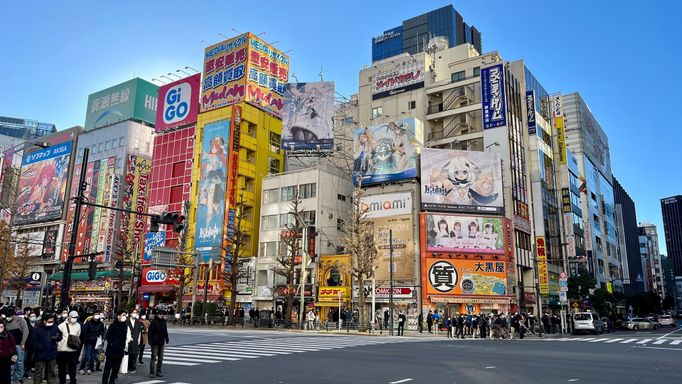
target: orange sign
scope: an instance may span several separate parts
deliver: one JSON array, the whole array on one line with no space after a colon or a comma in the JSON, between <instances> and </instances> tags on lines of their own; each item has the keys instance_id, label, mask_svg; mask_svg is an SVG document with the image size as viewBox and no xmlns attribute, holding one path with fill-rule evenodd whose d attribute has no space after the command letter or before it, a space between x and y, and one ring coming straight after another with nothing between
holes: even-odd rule
<instances>
[{"instance_id":1,"label":"orange sign","mask_svg":"<svg viewBox=\"0 0 682 384\"><path fill-rule=\"evenodd\" d=\"M424 281L427 295L507 295L507 263L503 261L483 260L469 260L449 259L427 258L425 262Z\"/></svg>"},{"instance_id":2,"label":"orange sign","mask_svg":"<svg viewBox=\"0 0 682 384\"><path fill-rule=\"evenodd\" d=\"M549 281L547 265L546 244L544 236L538 236L536 240L537 264L539 280L540 292L543 295L549 295Z\"/></svg>"}]
</instances>

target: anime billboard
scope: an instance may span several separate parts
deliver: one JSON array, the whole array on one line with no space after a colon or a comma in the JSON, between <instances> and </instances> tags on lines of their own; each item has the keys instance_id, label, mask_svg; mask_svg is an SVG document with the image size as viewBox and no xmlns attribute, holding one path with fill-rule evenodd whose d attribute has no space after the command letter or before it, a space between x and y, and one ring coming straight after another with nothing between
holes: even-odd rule
<instances>
[{"instance_id":1,"label":"anime billboard","mask_svg":"<svg viewBox=\"0 0 682 384\"><path fill-rule=\"evenodd\" d=\"M313 149L328 150L333 148L334 90L334 82L318 82L316 83L296 83L288 84L285 92L283 124L283 149L288 150L300 150Z\"/></svg>"}]
</instances>

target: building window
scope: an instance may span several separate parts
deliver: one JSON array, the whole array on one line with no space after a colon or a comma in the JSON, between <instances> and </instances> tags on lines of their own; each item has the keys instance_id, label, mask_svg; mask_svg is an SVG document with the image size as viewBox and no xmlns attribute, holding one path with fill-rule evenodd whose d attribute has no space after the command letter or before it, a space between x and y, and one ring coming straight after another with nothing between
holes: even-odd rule
<instances>
[{"instance_id":1,"label":"building window","mask_svg":"<svg viewBox=\"0 0 682 384\"><path fill-rule=\"evenodd\" d=\"M183 192L183 185L178 185L170 188L170 198L169 202L170 204L182 202Z\"/></svg>"},{"instance_id":2,"label":"building window","mask_svg":"<svg viewBox=\"0 0 682 384\"><path fill-rule=\"evenodd\" d=\"M140 143L139 139L134 139L134 149L139 149L140 147Z\"/></svg>"},{"instance_id":3,"label":"building window","mask_svg":"<svg viewBox=\"0 0 682 384\"><path fill-rule=\"evenodd\" d=\"M315 225L316 211L312 210L310 211L303 211L301 214L301 219L303 220L304 224L310 226Z\"/></svg>"},{"instance_id":4,"label":"building window","mask_svg":"<svg viewBox=\"0 0 682 384\"><path fill-rule=\"evenodd\" d=\"M278 246L279 242L275 241L271 241L273 242L263 242L261 243L259 255L260 257L273 258L277 256Z\"/></svg>"},{"instance_id":5,"label":"building window","mask_svg":"<svg viewBox=\"0 0 682 384\"><path fill-rule=\"evenodd\" d=\"M274 153L279 153L281 148L281 135L274 132L270 132L269 137L270 150Z\"/></svg>"},{"instance_id":6,"label":"building window","mask_svg":"<svg viewBox=\"0 0 682 384\"><path fill-rule=\"evenodd\" d=\"M279 174L280 172L280 160L278 159L273 158L269 158L269 174Z\"/></svg>"},{"instance_id":7,"label":"building window","mask_svg":"<svg viewBox=\"0 0 682 384\"><path fill-rule=\"evenodd\" d=\"M480 67L474 67L473 70L473 76L476 77L480 77Z\"/></svg>"},{"instance_id":8,"label":"building window","mask_svg":"<svg viewBox=\"0 0 682 384\"><path fill-rule=\"evenodd\" d=\"M372 108L372 119L375 119L383 116L383 108L381 105L380 107L376 107Z\"/></svg>"},{"instance_id":9,"label":"building window","mask_svg":"<svg viewBox=\"0 0 682 384\"><path fill-rule=\"evenodd\" d=\"M288 186L290 187L285 187L281 188L281 200L282 202L293 201L296 196L296 186Z\"/></svg>"},{"instance_id":10,"label":"building window","mask_svg":"<svg viewBox=\"0 0 682 384\"><path fill-rule=\"evenodd\" d=\"M310 183L306 184L303 184L299 186L300 190L300 198L304 199L307 198L314 198L316 195L316 183Z\"/></svg>"},{"instance_id":11,"label":"building window","mask_svg":"<svg viewBox=\"0 0 682 384\"><path fill-rule=\"evenodd\" d=\"M263 191L263 204L267 204L276 203L278 202L279 194L279 190L277 189L268 189Z\"/></svg>"},{"instance_id":12,"label":"building window","mask_svg":"<svg viewBox=\"0 0 682 384\"><path fill-rule=\"evenodd\" d=\"M280 228L283 229L287 229L289 228L296 227L296 220L294 214L290 213L283 213L285 214L280 214Z\"/></svg>"},{"instance_id":13,"label":"building window","mask_svg":"<svg viewBox=\"0 0 682 384\"><path fill-rule=\"evenodd\" d=\"M176 178L174 177L179 177L183 176L185 168L185 163L186 162L182 161L181 162L177 162L172 165L172 172L171 177Z\"/></svg>"},{"instance_id":14,"label":"building window","mask_svg":"<svg viewBox=\"0 0 682 384\"><path fill-rule=\"evenodd\" d=\"M268 231L277 230L278 228L278 215L266 215L262 217L261 222L261 230L264 231Z\"/></svg>"},{"instance_id":15,"label":"building window","mask_svg":"<svg viewBox=\"0 0 682 384\"><path fill-rule=\"evenodd\" d=\"M341 194L337 194L337 199L345 202L346 200L346 196Z\"/></svg>"},{"instance_id":16,"label":"building window","mask_svg":"<svg viewBox=\"0 0 682 384\"><path fill-rule=\"evenodd\" d=\"M416 109L416 101L414 100L408 102L408 110L411 110Z\"/></svg>"},{"instance_id":17,"label":"building window","mask_svg":"<svg viewBox=\"0 0 682 384\"><path fill-rule=\"evenodd\" d=\"M337 230L341 231L342 230L343 230L344 221L341 219L337 219Z\"/></svg>"},{"instance_id":18,"label":"building window","mask_svg":"<svg viewBox=\"0 0 682 384\"><path fill-rule=\"evenodd\" d=\"M451 81L454 82L456 82L461 81L465 79L465 71L460 71L458 72L452 73L451 77Z\"/></svg>"},{"instance_id":19,"label":"building window","mask_svg":"<svg viewBox=\"0 0 682 384\"><path fill-rule=\"evenodd\" d=\"M351 117L344 117L342 120L342 125L352 125L353 123L353 118Z\"/></svg>"}]
</instances>

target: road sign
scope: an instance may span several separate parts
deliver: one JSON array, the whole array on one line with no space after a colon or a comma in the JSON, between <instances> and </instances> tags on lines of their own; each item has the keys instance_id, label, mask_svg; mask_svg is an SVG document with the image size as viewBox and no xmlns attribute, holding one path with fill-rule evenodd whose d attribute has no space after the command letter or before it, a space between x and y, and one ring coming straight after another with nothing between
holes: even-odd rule
<instances>
[{"instance_id":1,"label":"road sign","mask_svg":"<svg viewBox=\"0 0 682 384\"><path fill-rule=\"evenodd\" d=\"M561 272L559 277L561 277L559 278L563 280L567 279L567 276L565 272Z\"/></svg>"},{"instance_id":2,"label":"road sign","mask_svg":"<svg viewBox=\"0 0 682 384\"><path fill-rule=\"evenodd\" d=\"M562 291L563 292L559 292L559 297L561 305L562 304L566 304L567 302L567 296L566 292Z\"/></svg>"},{"instance_id":3,"label":"road sign","mask_svg":"<svg viewBox=\"0 0 682 384\"><path fill-rule=\"evenodd\" d=\"M576 302L574 302L573 305L573 307L577 309L578 307L579 309L579 304Z\"/></svg>"},{"instance_id":4,"label":"road sign","mask_svg":"<svg viewBox=\"0 0 682 384\"><path fill-rule=\"evenodd\" d=\"M40 283L42 280L42 273L40 272L32 272L30 276L31 283L32 282L36 282Z\"/></svg>"}]
</instances>

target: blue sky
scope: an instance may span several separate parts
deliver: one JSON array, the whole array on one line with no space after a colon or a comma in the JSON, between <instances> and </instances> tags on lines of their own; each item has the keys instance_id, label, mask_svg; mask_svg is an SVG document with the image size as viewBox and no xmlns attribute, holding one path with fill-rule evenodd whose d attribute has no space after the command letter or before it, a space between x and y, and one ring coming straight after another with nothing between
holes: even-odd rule
<instances>
[{"instance_id":1,"label":"blue sky","mask_svg":"<svg viewBox=\"0 0 682 384\"><path fill-rule=\"evenodd\" d=\"M334 80L339 93L347 96L357 91L358 70L371 61L371 37L400 24L404 19L447 5L448 1L290 1L257 3L230 1L118 1L106 7L95 1L43 2L13 1L3 5L3 24L0 28L0 114L57 123L59 130L84 123L87 95L136 76L148 79L188 66L201 69L203 46L223 40L219 34L231 36L239 32L267 33L260 36L290 54L293 71L300 81L316 81L321 68L325 80ZM460 0L452 3L468 23L482 31L484 51L498 50L506 60L523 59L549 92L581 92L609 137L613 172L636 202L639 221L652 221L663 233L659 198L682 193L682 177L678 167L682 125L674 117L682 108L682 86L679 17L682 12L682 2L672 1L504 1L490 0L485 2Z\"/></svg>"}]
</instances>

